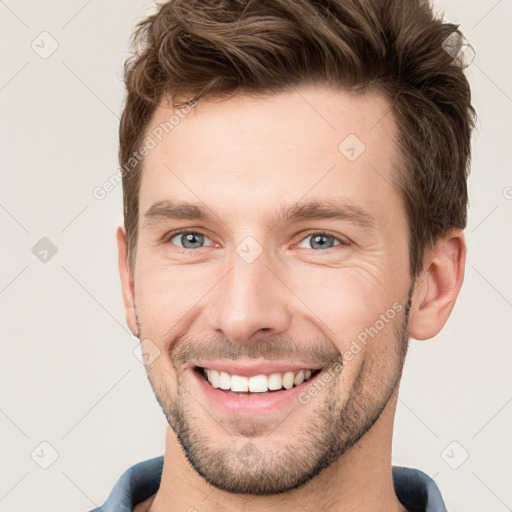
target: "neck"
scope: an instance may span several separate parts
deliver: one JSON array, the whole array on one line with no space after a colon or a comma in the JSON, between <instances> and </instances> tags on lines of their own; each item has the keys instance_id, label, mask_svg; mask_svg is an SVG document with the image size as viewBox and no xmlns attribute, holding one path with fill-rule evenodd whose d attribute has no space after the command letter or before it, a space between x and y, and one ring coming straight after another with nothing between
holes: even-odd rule
<instances>
[{"instance_id":1,"label":"neck","mask_svg":"<svg viewBox=\"0 0 512 512\"><path fill-rule=\"evenodd\" d=\"M187 511L216 512L220 505L224 511L229 512L243 510L247 512L287 510L291 512L302 512L306 510L321 510L325 512L341 511L346 512L407 512L395 496L392 478L391 453L393 422L397 398L398 388L371 429L337 461L303 486L283 494L267 496L258 496L231 494L217 489L208 484L189 464L171 428L167 426L164 463L160 488L156 494L137 507L136 511L161 512Z\"/></svg>"}]
</instances>

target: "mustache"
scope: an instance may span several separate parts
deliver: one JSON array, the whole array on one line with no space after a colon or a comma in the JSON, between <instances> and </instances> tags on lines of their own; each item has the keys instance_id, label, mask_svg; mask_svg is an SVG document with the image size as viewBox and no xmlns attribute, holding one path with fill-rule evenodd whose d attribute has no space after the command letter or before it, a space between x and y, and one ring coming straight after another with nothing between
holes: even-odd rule
<instances>
[{"instance_id":1,"label":"mustache","mask_svg":"<svg viewBox=\"0 0 512 512\"><path fill-rule=\"evenodd\" d=\"M208 338L194 337L185 334L175 338L170 346L170 356L175 365L183 365L192 360L203 360L226 359L235 360L248 358L253 359L263 359L269 361L299 361L307 363L313 367L323 367L342 361L341 353L335 348L333 343L328 340L314 341L306 343L284 338L260 338L252 342L240 343L234 343L225 338Z\"/></svg>"}]
</instances>

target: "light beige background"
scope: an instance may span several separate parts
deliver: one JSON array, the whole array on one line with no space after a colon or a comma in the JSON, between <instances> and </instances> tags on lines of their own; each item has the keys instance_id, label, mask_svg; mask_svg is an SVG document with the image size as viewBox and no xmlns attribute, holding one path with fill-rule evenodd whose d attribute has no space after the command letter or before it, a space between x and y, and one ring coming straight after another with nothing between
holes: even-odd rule
<instances>
[{"instance_id":1,"label":"light beige background","mask_svg":"<svg viewBox=\"0 0 512 512\"><path fill-rule=\"evenodd\" d=\"M165 420L146 379L144 367L134 355L138 340L126 328L116 263L115 228L122 220L122 191L119 185L102 202L93 197L92 189L103 184L117 169L117 131L123 96L120 71L128 49L128 39L135 22L152 11L152 2L140 0L88 0L48 1L0 0L0 127L1 173L0 206L1 259L0 270L1 352L0 363L0 512L86 511L102 503L122 472L134 463L163 453ZM444 0L436 3L451 21L459 23L478 54L468 70L479 118L474 144L466 278L460 298L444 331L434 340L412 343L402 384L394 438L394 463L420 468L437 480L450 511L512 511L511 465L512 455L512 388L510 378L512 359L512 278L510 270L512 251L512 182L511 163L512 75L508 61L511 46L512 4L511 0ZM48 237L59 251L44 263L31 250L42 237ZM55 52L44 59L39 53L50 50L54 40L59 44ZM59 456L47 470L39 467L52 461L53 449Z\"/></svg>"}]
</instances>

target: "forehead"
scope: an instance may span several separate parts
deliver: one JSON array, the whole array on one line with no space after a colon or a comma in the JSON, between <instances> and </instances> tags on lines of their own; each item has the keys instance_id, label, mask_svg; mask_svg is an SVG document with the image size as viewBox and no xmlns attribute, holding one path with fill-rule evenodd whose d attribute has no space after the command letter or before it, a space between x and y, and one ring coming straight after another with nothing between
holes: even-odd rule
<instances>
[{"instance_id":1,"label":"forehead","mask_svg":"<svg viewBox=\"0 0 512 512\"><path fill-rule=\"evenodd\" d=\"M155 143L145 158L140 191L140 210L141 216L156 203L170 199L204 204L221 212L261 214L267 218L283 217L283 204L302 200L329 201L338 198L349 200L353 206L369 206L377 216L380 209L389 209L392 202L398 208L400 200L392 182L397 160L395 145L396 129L388 100L375 94L358 95L314 87L309 87L266 97L252 97L241 95L223 101L201 100L192 109L179 112L160 106L155 112L146 133Z\"/></svg>"}]
</instances>

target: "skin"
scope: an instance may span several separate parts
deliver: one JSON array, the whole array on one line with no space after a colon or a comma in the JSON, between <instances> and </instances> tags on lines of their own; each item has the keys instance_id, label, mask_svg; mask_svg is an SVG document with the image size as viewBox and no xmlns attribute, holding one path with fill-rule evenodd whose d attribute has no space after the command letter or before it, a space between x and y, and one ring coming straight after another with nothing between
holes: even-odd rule
<instances>
[{"instance_id":1,"label":"skin","mask_svg":"<svg viewBox=\"0 0 512 512\"><path fill-rule=\"evenodd\" d=\"M118 228L119 265L128 325L134 335L158 348L159 354L146 368L151 385L168 421L162 483L157 493L136 507L135 511L213 511L308 510L376 512L405 510L394 494L391 472L392 431L401 373L409 337L425 340L436 335L447 321L463 281L465 257L465 237L459 229L449 233L425 256L423 273L413 282L409 271L407 221L401 197L391 184L397 161L396 130L387 100L375 94L356 96L315 86L258 99L239 95L225 101L202 100L145 158L140 194L138 245L134 269L129 268L124 227ZM343 368L308 405L297 402L265 417L232 417L217 411L201 392L185 359L203 357L219 359L298 361L314 367L343 358ZM345 219L322 219L274 223L268 221L279 203L288 206L311 200L322 202L348 200L367 211L375 221L371 230ZM213 220L145 219L145 214L155 202L167 200L192 202L209 207ZM350 360L346 355L357 336L395 306L399 306L395 316ZM355 161L349 161L337 147L352 132L367 148ZM249 264L235 250L248 235L260 244L263 253ZM163 104L156 110L147 132L169 119L173 112ZM182 228L205 235L192 245L172 232ZM237 454L249 445L258 455L256 462L247 466ZM315 245L313 234L328 230L327 247Z\"/></svg>"}]
</instances>

